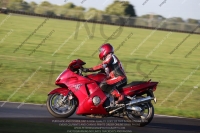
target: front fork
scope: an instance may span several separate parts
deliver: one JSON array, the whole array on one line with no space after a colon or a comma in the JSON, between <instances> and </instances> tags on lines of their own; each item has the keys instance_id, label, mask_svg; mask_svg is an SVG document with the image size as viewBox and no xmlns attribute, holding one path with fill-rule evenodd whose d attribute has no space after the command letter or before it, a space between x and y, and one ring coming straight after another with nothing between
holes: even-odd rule
<instances>
[{"instance_id":1,"label":"front fork","mask_svg":"<svg viewBox=\"0 0 200 133\"><path fill-rule=\"evenodd\" d=\"M61 101L63 103L67 102L66 101L66 100L70 100L69 101L73 99L73 96L71 90L65 97L64 95Z\"/></svg>"}]
</instances>

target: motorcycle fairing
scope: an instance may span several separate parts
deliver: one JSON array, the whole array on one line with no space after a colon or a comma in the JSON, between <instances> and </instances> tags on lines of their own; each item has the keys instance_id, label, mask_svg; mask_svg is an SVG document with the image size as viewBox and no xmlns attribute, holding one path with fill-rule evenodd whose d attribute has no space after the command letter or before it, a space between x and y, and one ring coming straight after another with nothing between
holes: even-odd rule
<instances>
[{"instance_id":1,"label":"motorcycle fairing","mask_svg":"<svg viewBox=\"0 0 200 133\"><path fill-rule=\"evenodd\" d=\"M48 93L50 94L47 95L58 93L64 95L62 96L66 96L69 92L69 90L65 88L57 88L55 89Z\"/></svg>"},{"instance_id":2,"label":"motorcycle fairing","mask_svg":"<svg viewBox=\"0 0 200 133\"><path fill-rule=\"evenodd\" d=\"M107 98L105 94L103 92L95 82L93 82L86 84L87 85L83 88L82 89L83 90L86 89L87 89L89 94L87 97L81 94L81 90L79 91L74 92L77 93L74 95L79 96L81 95L82 98L78 98L79 100L79 106L77 110L76 114L86 114L84 115L89 114L108 114L105 109L104 110L103 104ZM93 100L93 99L95 96L99 97L101 101L100 102L98 105L94 105Z\"/></svg>"},{"instance_id":3,"label":"motorcycle fairing","mask_svg":"<svg viewBox=\"0 0 200 133\"><path fill-rule=\"evenodd\" d=\"M90 74L84 77L86 77L90 79L99 83L103 81L106 77L106 74L102 73L99 73L95 74Z\"/></svg>"},{"instance_id":4,"label":"motorcycle fairing","mask_svg":"<svg viewBox=\"0 0 200 133\"><path fill-rule=\"evenodd\" d=\"M132 96L139 94L145 93L147 90L147 89L152 88L154 92L156 89L156 85L157 87L158 82L145 82L138 84L134 85L130 86L132 85L127 85L123 87L123 88L119 91L125 95ZM129 87L126 87L127 86Z\"/></svg>"},{"instance_id":5,"label":"motorcycle fairing","mask_svg":"<svg viewBox=\"0 0 200 133\"><path fill-rule=\"evenodd\" d=\"M106 96L100 88L96 82L86 77L81 76L75 73L68 69L67 69L61 73L58 77L56 81L56 85L65 84L68 89L72 91L75 96L77 97L79 104L76 114L80 115L81 114L107 114L106 110L104 109L103 104L107 97ZM94 105L92 100L94 96L98 96L99 97L101 101L98 105Z\"/></svg>"}]
</instances>

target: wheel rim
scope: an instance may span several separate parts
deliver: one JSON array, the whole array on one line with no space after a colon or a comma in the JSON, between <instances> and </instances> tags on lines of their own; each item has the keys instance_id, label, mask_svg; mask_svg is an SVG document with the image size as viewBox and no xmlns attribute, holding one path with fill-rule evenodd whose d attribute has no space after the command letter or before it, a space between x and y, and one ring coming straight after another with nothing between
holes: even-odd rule
<instances>
[{"instance_id":1,"label":"wheel rim","mask_svg":"<svg viewBox=\"0 0 200 133\"><path fill-rule=\"evenodd\" d=\"M50 99L50 104L49 102L51 110L57 114L63 115L69 113L73 108L75 106L73 98L72 100L68 100L68 98L66 98L66 100L63 104L62 101L63 96L59 94L54 94Z\"/></svg>"},{"instance_id":2,"label":"wheel rim","mask_svg":"<svg viewBox=\"0 0 200 133\"><path fill-rule=\"evenodd\" d=\"M140 122L138 123L143 122L149 122L147 121L149 117L150 118L152 112L149 110L151 110L151 106L147 103L143 103L145 104L141 104L140 106L142 109L142 111L140 113L135 111L129 111L128 110L127 115L129 118L130 119L135 122Z\"/></svg>"}]
</instances>

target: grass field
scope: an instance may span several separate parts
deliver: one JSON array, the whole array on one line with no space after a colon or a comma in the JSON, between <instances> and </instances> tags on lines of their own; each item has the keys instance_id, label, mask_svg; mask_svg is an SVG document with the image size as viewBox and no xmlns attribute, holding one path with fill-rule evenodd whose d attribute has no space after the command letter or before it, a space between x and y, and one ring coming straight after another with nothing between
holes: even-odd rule
<instances>
[{"instance_id":1,"label":"grass field","mask_svg":"<svg viewBox=\"0 0 200 133\"><path fill-rule=\"evenodd\" d=\"M90 67L96 65L99 61L98 54L92 55L95 51L106 39L103 34L104 34L108 37L117 34L118 26L105 25L95 24L94 37L89 39L88 36L87 30L92 30L93 23L88 23L88 28L84 28L82 21L79 26L83 26L77 33L77 38L71 36L76 29L78 23L74 21L51 19L45 20L45 18L16 15L12 15L5 21L7 16L0 14L0 81L0 100L16 101L21 102L45 103L49 91L56 87L53 82L59 74L65 69L71 60L79 58L86 62L85 67ZM200 118L200 89L194 86L200 86L200 72L199 68L200 62L200 47L198 47L200 40L200 36L191 34L151 30L123 27L121 29L121 33L117 38L107 41L113 44L115 48L119 47L116 54L122 62L126 70L129 81L130 82L134 80L147 80L150 78L154 81L158 81L160 82L156 91L155 94L158 100L157 104L155 104L155 113L160 114L175 115L189 117ZM192 53L185 58L185 57L193 48ZM170 54L171 50L174 53Z\"/></svg>"}]
</instances>

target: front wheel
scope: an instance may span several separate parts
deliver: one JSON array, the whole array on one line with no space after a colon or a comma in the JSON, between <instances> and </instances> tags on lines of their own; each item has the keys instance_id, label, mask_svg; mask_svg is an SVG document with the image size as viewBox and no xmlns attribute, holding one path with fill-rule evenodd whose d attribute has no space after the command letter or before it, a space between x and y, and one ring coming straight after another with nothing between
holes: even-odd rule
<instances>
[{"instance_id":1,"label":"front wheel","mask_svg":"<svg viewBox=\"0 0 200 133\"><path fill-rule=\"evenodd\" d=\"M47 103L47 108L51 115L55 116L53 117L65 118L69 117L75 112L77 105L76 107L77 103L77 100L74 98L70 100L67 98L63 102L63 98L64 96L60 94L56 93L57 94L52 94L48 96Z\"/></svg>"},{"instance_id":2,"label":"front wheel","mask_svg":"<svg viewBox=\"0 0 200 133\"><path fill-rule=\"evenodd\" d=\"M150 123L154 116L154 108L151 102L146 102L148 103L143 103L139 105L136 106L139 106L142 110L140 112L129 110L128 109L126 114L127 114L128 121L129 120L131 120L132 125L136 126L140 126L141 127L146 125Z\"/></svg>"}]
</instances>

